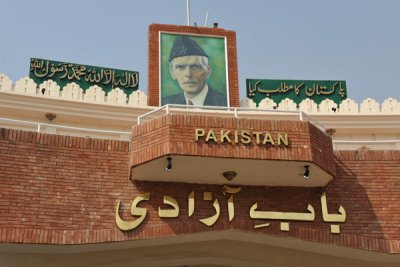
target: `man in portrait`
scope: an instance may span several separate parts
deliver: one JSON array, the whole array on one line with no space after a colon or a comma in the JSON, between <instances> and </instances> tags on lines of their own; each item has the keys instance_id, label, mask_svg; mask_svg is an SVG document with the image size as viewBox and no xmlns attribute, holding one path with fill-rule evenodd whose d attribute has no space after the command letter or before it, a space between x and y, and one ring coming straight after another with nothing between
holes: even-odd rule
<instances>
[{"instance_id":1,"label":"man in portrait","mask_svg":"<svg viewBox=\"0 0 400 267\"><path fill-rule=\"evenodd\" d=\"M208 83L208 79L211 75L212 69L209 63L209 56L190 36L180 35L175 39L169 55L169 73L172 79L177 82L182 92L163 97L161 102L164 104L181 104L201 106L227 106L227 96L221 93L217 90L211 87Z\"/></svg>"}]
</instances>

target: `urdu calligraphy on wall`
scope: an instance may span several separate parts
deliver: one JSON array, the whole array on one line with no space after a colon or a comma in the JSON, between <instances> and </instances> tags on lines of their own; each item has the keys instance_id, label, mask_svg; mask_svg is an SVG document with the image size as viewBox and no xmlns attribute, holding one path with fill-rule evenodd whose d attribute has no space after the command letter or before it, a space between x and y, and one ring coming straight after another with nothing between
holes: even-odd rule
<instances>
[{"instance_id":1,"label":"urdu calligraphy on wall","mask_svg":"<svg viewBox=\"0 0 400 267\"><path fill-rule=\"evenodd\" d=\"M300 104L303 100L308 98L313 100L317 105L326 99L330 99L339 105L343 100L347 98L347 90L345 81L297 80L277 80L267 79L263 80L253 79L246 79L247 89L247 97L253 100L258 105L263 99L268 98L272 99L275 103L279 104L283 100L287 98L293 100L296 104Z\"/></svg>"},{"instance_id":2,"label":"urdu calligraphy on wall","mask_svg":"<svg viewBox=\"0 0 400 267\"><path fill-rule=\"evenodd\" d=\"M56 82L62 89L66 84L74 82L80 86L84 90L88 89L90 86L97 85L107 92L115 88L120 88L128 95L139 88L139 73L134 71L122 70L70 63L46 60L45 59L31 58L29 77L35 81L39 85L43 82L50 79Z\"/></svg>"},{"instance_id":3,"label":"urdu calligraphy on wall","mask_svg":"<svg viewBox=\"0 0 400 267\"><path fill-rule=\"evenodd\" d=\"M280 230L284 232L290 231L289 223L299 221L314 222L316 213L314 208L310 203L301 211L297 212L275 211L267 211L261 210L257 202L254 202L248 211L249 216L251 220L255 220L254 229L269 227L273 221L280 221ZM187 205L187 217L190 218L195 212L195 201L209 201L213 204L210 207L214 214L205 218L199 219L199 222L211 228L218 220L221 214L221 205L227 205L229 222L233 222L235 215L235 206L234 195L241 191L242 187L232 187L224 185L221 191L223 195L229 196L226 203L220 203L217 197L213 197L212 192L202 191L203 198L199 200L195 200L195 189L187 195L187 202L183 203ZM135 229L144 222L148 214L145 201L149 201L151 196L150 192L146 192L138 195L131 201L130 210L131 218L123 219L120 215L120 211L121 201L118 199L115 212L115 221L118 228L123 231L129 231ZM346 212L343 206L340 206L337 212L332 214L328 213L326 193L324 191L320 197L320 203L323 222L330 223L330 232L333 234L340 234L340 225L337 223L342 223L346 221ZM158 216L161 218L176 218L181 215L180 208L180 204L173 196L163 195L163 201L158 208ZM268 221L264 223L256 223L260 221ZM166 208L161 206L169 206Z\"/></svg>"}]
</instances>

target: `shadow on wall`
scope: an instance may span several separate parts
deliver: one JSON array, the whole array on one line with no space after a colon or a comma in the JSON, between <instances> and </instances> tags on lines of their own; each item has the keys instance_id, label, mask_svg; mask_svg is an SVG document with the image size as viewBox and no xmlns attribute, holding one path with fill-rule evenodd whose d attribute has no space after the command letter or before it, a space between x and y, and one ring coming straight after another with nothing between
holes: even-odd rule
<instances>
[{"instance_id":1,"label":"shadow on wall","mask_svg":"<svg viewBox=\"0 0 400 267\"><path fill-rule=\"evenodd\" d=\"M184 183L150 182L134 181L134 186L141 192L151 192L151 199L141 205L147 207L149 213L146 219L140 227L131 231L136 232L144 231L147 237L169 236L210 231L231 229L281 237L292 237L306 240L377 251L388 252L389 248L386 239L399 238L400 228L388 222L393 215L382 211L383 205L381 200L386 190L382 179L388 179L392 181L400 172L399 167L391 172L387 177L377 177L373 172L382 167L387 163L376 160L366 160L355 152L337 152L336 163L337 176L326 188L271 187L230 186L236 188L241 187L241 191L234 194L223 194L221 185L188 184ZM249 217L249 210L257 202L257 211L267 211L307 213L307 205L311 204L315 211L315 220L308 222L277 220L256 220ZM328 214L337 214L340 206L344 206L347 216L345 222L330 223L323 221L320 195L326 191ZM163 196L169 196L175 199L179 206L179 216L172 218L160 218L158 212L159 208L163 210L172 209L171 205L163 204ZM234 216L230 221L228 209L228 198L234 195ZM194 192L194 213L189 217L188 198L190 192ZM331 234L330 229L331 224L339 225L341 234ZM208 218L215 218L215 223L209 227L200 221ZM399 198L400 191L398 186L387 199ZM281 222L289 223L289 231L281 231ZM211 200L204 200L203 192L211 192ZM217 213L215 208L216 198L220 209L219 216L213 217ZM400 208L392 209L395 214L400 214ZM256 225L265 225L256 229Z\"/></svg>"}]
</instances>

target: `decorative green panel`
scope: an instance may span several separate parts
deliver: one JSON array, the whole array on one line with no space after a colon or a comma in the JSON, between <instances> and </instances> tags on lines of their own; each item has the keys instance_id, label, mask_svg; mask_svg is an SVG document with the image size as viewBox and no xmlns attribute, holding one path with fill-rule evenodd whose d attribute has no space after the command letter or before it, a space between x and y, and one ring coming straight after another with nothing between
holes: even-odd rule
<instances>
[{"instance_id":1,"label":"decorative green panel","mask_svg":"<svg viewBox=\"0 0 400 267\"><path fill-rule=\"evenodd\" d=\"M278 104L284 99L287 98L292 99L296 104L300 104L304 99L309 98L318 104L325 99L330 99L339 105L347 96L346 81L340 81L294 80L278 80L266 79L262 80L254 79L246 79L247 89L247 97L253 100L257 105L265 98L269 98L273 100Z\"/></svg>"},{"instance_id":2,"label":"decorative green panel","mask_svg":"<svg viewBox=\"0 0 400 267\"><path fill-rule=\"evenodd\" d=\"M31 58L29 77L35 81L38 85L45 81L50 79L56 82L62 89L67 83L75 82L84 90L88 89L91 85L96 85L102 88L106 92L118 87L128 95L139 88L139 73L134 71L122 70L70 63L47 60L45 59Z\"/></svg>"}]
</instances>

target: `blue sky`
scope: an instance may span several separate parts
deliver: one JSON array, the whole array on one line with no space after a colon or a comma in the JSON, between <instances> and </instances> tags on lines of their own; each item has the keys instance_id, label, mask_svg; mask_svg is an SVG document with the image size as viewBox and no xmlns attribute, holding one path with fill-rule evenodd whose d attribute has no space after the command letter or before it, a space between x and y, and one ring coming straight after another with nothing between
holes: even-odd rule
<instances>
[{"instance_id":1,"label":"blue sky","mask_svg":"<svg viewBox=\"0 0 400 267\"><path fill-rule=\"evenodd\" d=\"M346 80L349 97L359 102L370 96L380 102L391 96L400 101L400 0L250 0L245 1L233 0L191 0L191 23L203 24L207 10L209 26L217 21L222 29L236 30L237 36L240 96L245 97L245 78L265 79L326 80ZM30 58L35 57L91 65L140 71L140 89L147 92L147 36L148 26L153 23L186 25L186 0L116 0L112 1L94 0L74 0L62 1L38 0L32 1L12 0L0 0L0 73L5 73L14 81L28 75Z\"/></svg>"}]
</instances>

